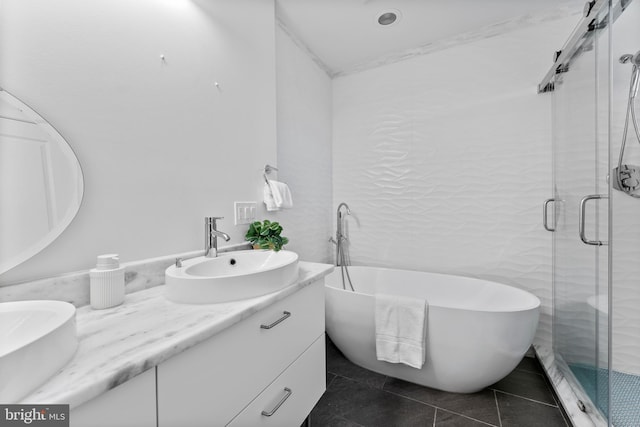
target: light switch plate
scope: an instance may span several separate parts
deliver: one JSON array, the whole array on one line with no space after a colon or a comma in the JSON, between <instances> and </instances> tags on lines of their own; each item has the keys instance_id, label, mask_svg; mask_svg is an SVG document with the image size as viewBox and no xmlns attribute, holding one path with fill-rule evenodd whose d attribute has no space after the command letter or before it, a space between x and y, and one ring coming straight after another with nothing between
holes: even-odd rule
<instances>
[{"instance_id":1,"label":"light switch plate","mask_svg":"<svg viewBox=\"0 0 640 427\"><path fill-rule=\"evenodd\" d=\"M235 225L249 224L255 221L255 216L257 209L257 202L253 201L247 202L234 202L234 209Z\"/></svg>"}]
</instances>

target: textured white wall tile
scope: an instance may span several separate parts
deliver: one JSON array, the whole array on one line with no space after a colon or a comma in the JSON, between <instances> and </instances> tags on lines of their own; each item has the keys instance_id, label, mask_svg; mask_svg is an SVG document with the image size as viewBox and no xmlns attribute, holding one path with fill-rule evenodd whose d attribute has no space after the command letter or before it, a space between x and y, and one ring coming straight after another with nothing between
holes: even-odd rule
<instances>
[{"instance_id":1,"label":"textured white wall tile","mask_svg":"<svg viewBox=\"0 0 640 427\"><path fill-rule=\"evenodd\" d=\"M541 226L541 204L551 193L551 129L550 97L536 94L536 86L549 63L549 52L565 40L567 29L575 25L575 18L569 18L451 48L334 80L334 138L333 142L334 206L345 200L353 210L348 225L352 263L467 275L498 281L531 291L542 299L541 322L536 340L549 344L551 304L551 236Z\"/></svg>"},{"instance_id":2,"label":"textured white wall tile","mask_svg":"<svg viewBox=\"0 0 640 427\"><path fill-rule=\"evenodd\" d=\"M302 260L321 262L330 262L330 248L325 244L332 232L331 205L332 201L331 160L331 131L332 127L331 104L331 79L281 27L276 29L277 74L278 172L278 179L287 182L291 189L294 201L294 208L268 215L283 224L284 230L283 234L291 240L287 248L298 253Z\"/></svg>"}]
</instances>

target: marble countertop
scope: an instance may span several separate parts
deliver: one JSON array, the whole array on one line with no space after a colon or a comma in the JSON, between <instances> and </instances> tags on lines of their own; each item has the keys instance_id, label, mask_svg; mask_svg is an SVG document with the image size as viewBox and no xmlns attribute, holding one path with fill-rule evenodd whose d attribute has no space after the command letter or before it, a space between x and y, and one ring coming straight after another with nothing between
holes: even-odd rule
<instances>
[{"instance_id":1,"label":"marble countertop","mask_svg":"<svg viewBox=\"0 0 640 427\"><path fill-rule=\"evenodd\" d=\"M165 286L159 286L126 295L125 302L120 306L103 310L94 310L87 306L78 309L76 314L77 330L79 342L78 350L71 361L51 379L23 399L21 403L38 404L68 404L73 408L92 399L197 344L202 342L268 306L290 295L329 274L333 269L333 265L300 262L298 281L277 292L251 299L227 303L195 305L173 303L164 297Z\"/></svg>"}]
</instances>

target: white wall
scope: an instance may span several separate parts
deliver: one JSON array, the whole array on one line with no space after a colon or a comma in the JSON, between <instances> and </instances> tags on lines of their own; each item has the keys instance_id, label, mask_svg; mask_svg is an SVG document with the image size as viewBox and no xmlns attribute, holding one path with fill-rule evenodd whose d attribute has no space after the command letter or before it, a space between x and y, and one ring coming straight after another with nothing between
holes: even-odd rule
<instances>
[{"instance_id":1,"label":"white wall","mask_svg":"<svg viewBox=\"0 0 640 427\"><path fill-rule=\"evenodd\" d=\"M334 80L333 197L334 207L343 200L349 204L354 215L349 218L350 255L353 263L466 275L498 281L528 290L540 297L543 304L537 340L549 344L551 324L551 235L541 227L542 201L551 196L551 117L550 96L536 94L537 85L550 66L552 49L565 41L578 18L570 17L466 44Z\"/></svg>"},{"instance_id":2,"label":"white wall","mask_svg":"<svg viewBox=\"0 0 640 427\"><path fill-rule=\"evenodd\" d=\"M272 0L138 0L134 2L126 0L3 0L0 16L0 85L30 105L59 130L73 147L84 170L85 194L79 214L68 229L51 245L29 261L0 276L3 284L93 267L96 254L118 252L124 262L202 248L204 216L224 216L218 227L232 236L232 243L243 241L246 226L233 226L233 200L261 200L263 164L276 162L275 43L274 5Z\"/></svg>"},{"instance_id":3,"label":"white wall","mask_svg":"<svg viewBox=\"0 0 640 427\"><path fill-rule=\"evenodd\" d=\"M278 179L288 183L293 194L294 208L270 215L284 226L283 234L291 240L287 248L297 252L302 260L320 262L331 262L331 250L328 239L332 232L332 195L331 132L332 128L331 101L331 80L306 53L298 40L294 40L282 25L276 28L277 75Z\"/></svg>"}]
</instances>

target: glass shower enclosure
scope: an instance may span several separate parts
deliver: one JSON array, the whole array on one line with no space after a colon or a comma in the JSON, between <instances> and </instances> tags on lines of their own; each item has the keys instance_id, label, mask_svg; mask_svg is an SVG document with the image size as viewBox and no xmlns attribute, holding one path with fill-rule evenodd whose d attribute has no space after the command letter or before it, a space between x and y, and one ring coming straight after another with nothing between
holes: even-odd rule
<instances>
[{"instance_id":1,"label":"glass shower enclosure","mask_svg":"<svg viewBox=\"0 0 640 427\"><path fill-rule=\"evenodd\" d=\"M640 2L616 1L596 1L587 3L584 17L561 52L548 85L541 85L541 91L552 91L553 125L553 198L545 202L545 227L553 233L553 352L557 366L569 383L576 398L578 409L588 414L595 425L613 425L617 427L640 427L640 165L640 144L640 124L635 116L635 94L640 84Z\"/></svg>"}]
</instances>

